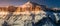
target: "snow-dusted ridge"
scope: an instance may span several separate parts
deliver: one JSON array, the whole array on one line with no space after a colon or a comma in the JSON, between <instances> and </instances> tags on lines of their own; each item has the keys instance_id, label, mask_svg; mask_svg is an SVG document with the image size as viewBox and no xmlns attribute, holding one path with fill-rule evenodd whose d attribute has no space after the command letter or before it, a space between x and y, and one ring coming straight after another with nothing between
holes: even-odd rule
<instances>
[{"instance_id":1,"label":"snow-dusted ridge","mask_svg":"<svg viewBox=\"0 0 60 26\"><path fill-rule=\"evenodd\" d=\"M48 9L46 7L44 7L44 5L43 6L40 6L40 5L33 2L28 2L18 7L11 6L7 7L7 9L3 8L0 9L0 17L4 21L0 22L0 26L2 22L4 24L5 22L8 23L8 25L11 25L11 26L32 26L32 22L35 24L35 23L38 23L40 20L42 20L41 22L42 22L42 24L43 26L48 26L49 25L49 26L54 26L54 25L50 25L53 24L55 22L55 23L59 23L58 21L60 20L60 12L57 12L56 10L53 9ZM46 18L44 20L41 19ZM40 22L37 26L40 24L41 24ZM47 23L47 25L45 25ZM2 9L2 10L1 10ZM4 9L5 9L5 10ZM54 10L54 11L53 10ZM53 12L52 12L53 11ZM55 11L56 11L56 12ZM52 22L51 21L52 21ZM52 23L53 22L53 23Z\"/></svg>"}]
</instances>

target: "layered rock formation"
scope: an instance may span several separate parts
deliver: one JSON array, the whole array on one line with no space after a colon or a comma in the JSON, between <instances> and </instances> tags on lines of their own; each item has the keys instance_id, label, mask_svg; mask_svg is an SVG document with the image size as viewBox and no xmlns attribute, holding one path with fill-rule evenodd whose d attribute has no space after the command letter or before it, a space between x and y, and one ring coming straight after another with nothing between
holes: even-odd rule
<instances>
[{"instance_id":1,"label":"layered rock formation","mask_svg":"<svg viewBox=\"0 0 60 26\"><path fill-rule=\"evenodd\" d=\"M51 12L55 10L51 9L50 9L43 5L40 5L36 3L30 2L28 2L24 4L19 7L10 6L8 7L2 8L1 6L0 11L1 11L0 14L0 19L1 17L0 22L0 26L60 26L59 23L60 25L59 21L60 23L60 17L59 19L60 13L56 12ZM6 8L6 9L5 10L5 8ZM1 20L2 20L2 21L1 22Z\"/></svg>"}]
</instances>

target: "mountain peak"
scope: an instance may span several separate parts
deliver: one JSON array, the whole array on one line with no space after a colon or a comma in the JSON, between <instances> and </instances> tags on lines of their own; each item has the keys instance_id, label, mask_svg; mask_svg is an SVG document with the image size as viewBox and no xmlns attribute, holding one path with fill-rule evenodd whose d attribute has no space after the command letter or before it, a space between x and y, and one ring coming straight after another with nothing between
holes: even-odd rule
<instances>
[{"instance_id":1,"label":"mountain peak","mask_svg":"<svg viewBox=\"0 0 60 26\"><path fill-rule=\"evenodd\" d=\"M28 1L28 2L24 4L28 5L30 4L35 5L39 5L39 4L34 2Z\"/></svg>"},{"instance_id":2,"label":"mountain peak","mask_svg":"<svg viewBox=\"0 0 60 26\"><path fill-rule=\"evenodd\" d=\"M29 1L25 4L30 4L32 2Z\"/></svg>"},{"instance_id":3,"label":"mountain peak","mask_svg":"<svg viewBox=\"0 0 60 26\"><path fill-rule=\"evenodd\" d=\"M34 2L29 1L27 2L21 6L24 7L33 7L34 6L35 8L36 5L40 6L40 5Z\"/></svg>"}]
</instances>

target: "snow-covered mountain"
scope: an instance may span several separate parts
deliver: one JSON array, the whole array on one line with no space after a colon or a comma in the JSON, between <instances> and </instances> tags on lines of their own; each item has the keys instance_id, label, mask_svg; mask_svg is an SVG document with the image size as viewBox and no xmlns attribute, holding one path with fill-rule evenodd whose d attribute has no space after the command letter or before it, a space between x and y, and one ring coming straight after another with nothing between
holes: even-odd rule
<instances>
[{"instance_id":1,"label":"snow-covered mountain","mask_svg":"<svg viewBox=\"0 0 60 26\"><path fill-rule=\"evenodd\" d=\"M1 20L4 20L0 22L0 25L3 26L10 26L8 25L13 26L55 26L59 25L60 21L60 12L56 12L58 11L53 9L48 8L44 5L40 5L36 3L32 2L28 2L18 7L10 6L6 8L8 9L4 10L3 7L1 13L0 11L0 16ZM6 13L6 14L5 15L5 13Z\"/></svg>"}]
</instances>

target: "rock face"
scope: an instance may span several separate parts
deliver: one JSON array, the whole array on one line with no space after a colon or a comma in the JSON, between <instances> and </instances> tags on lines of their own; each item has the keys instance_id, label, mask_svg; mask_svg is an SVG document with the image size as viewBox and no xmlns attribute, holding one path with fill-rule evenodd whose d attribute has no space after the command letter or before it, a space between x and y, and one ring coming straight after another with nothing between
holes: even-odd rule
<instances>
[{"instance_id":1,"label":"rock face","mask_svg":"<svg viewBox=\"0 0 60 26\"><path fill-rule=\"evenodd\" d=\"M47 9L44 5L40 5L32 2L28 2L19 7L9 6L8 9L7 7L5 11L2 7L1 9L3 10L0 12L0 26L60 26L60 13L58 12L52 12L52 11Z\"/></svg>"}]
</instances>

